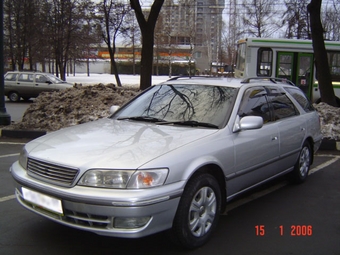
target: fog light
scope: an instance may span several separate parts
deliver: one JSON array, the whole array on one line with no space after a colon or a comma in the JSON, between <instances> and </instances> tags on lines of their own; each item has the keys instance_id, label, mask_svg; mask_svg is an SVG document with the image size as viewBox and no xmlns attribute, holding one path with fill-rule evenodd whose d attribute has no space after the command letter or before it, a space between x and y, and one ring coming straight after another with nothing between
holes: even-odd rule
<instances>
[{"instance_id":1,"label":"fog light","mask_svg":"<svg viewBox=\"0 0 340 255\"><path fill-rule=\"evenodd\" d=\"M114 219L114 228L129 229L141 228L147 224L151 218L152 217L148 217L130 218L126 218L118 217Z\"/></svg>"}]
</instances>

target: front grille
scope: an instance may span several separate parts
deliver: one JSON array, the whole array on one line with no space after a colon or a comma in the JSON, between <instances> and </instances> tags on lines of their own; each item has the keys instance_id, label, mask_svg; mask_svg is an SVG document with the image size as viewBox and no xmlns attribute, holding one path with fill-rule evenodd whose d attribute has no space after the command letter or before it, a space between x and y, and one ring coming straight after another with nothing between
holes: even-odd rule
<instances>
[{"instance_id":1,"label":"front grille","mask_svg":"<svg viewBox=\"0 0 340 255\"><path fill-rule=\"evenodd\" d=\"M30 158L28 159L27 170L29 175L38 179L55 184L63 186L71 186L78 174L79 170L80 169L62 166Z\"/></svg>"}]
</instances>

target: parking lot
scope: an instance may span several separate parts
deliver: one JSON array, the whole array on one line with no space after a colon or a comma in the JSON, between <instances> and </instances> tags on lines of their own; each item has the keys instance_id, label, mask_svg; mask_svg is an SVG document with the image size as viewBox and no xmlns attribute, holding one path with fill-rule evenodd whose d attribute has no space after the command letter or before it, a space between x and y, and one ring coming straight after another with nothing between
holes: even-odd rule
<instances>
[{"instance_id":1,"label":"parking lot","mask_svg":"<svg viewBox=\"0 0 340 255\"><path fill-rule=\"evenodd\" d=\"M340 254L340 202L340 155L324 151L319 151L307 182L301 185L292 185L284 178L266 185L228 204L227 210L222 216L218 228L210 242L198 250L184 251L173 245L169 240L166 232L140 239L124 239L105 237L63 226L36 215L21 207L15 200L12 179L8 170L10 166L18 157L21 147L27 140L10 139L0 138L0 211L2 216L0 220L0 254L121 254L253 254Z\"/></svg>"}]
</instances>

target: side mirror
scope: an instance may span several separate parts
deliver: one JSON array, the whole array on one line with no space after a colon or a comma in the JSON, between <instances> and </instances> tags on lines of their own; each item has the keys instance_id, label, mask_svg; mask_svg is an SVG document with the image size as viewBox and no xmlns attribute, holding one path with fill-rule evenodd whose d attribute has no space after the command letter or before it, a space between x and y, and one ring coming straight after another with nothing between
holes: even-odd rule
<instances>
[{"instance_id":1,"label":"side mirror","mask_svg":"<svg viewBox=\"0 0 340 255\"><path fill-rule=\"evenodd\" d=\"M120 107L118 105L114 105L110 107L110 113L112 114L116 112Z\"/></svg>"},{"instance_id":2,"label":"side mirror","mask_svg":"<svg viewBox=\"0 0 340 255\"><path fill-rule=\"evenodd\" d=\"M233 132L238 132L244 130L260 129L263 125L263 118L259 116L246 116L242 118L241 119L238 115L234 125Z\"/></svg>"}]
</instances>

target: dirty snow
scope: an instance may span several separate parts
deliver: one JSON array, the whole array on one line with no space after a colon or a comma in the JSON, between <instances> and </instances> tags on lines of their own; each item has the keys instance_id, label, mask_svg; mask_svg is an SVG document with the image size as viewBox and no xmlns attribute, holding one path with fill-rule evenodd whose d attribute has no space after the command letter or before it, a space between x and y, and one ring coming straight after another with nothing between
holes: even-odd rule
<instances>
[{"instance_id":1,"label":"dirty snow","mask_svg":"<svg viewBox=\"0 0 340 255\"><path fill-rule=\"evenodd\" d=\"M67 77L67 81L75 84L75 87L64 91L49 93L43 93L37 98L33 102L26 111L21 122L13 124L5 128L15 129L40 130L53 131L58 129L91 121L108 116L110 106L115 105L121 105L139 93L139 82L140 76L124 75L120 75L121 80L123 87L116 87L114 84L116 83L113 75L105 74L91 74L89 77L85 74L76 74L75 76L71 75ZM320 116L323 137L329 139L340 140L340 108L335 108L323 103L314 105ZM152 76L152 84L156 84L167 80L169 76Z\"/></svg>"}]
</instances>

